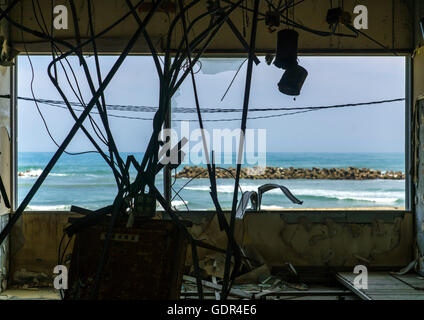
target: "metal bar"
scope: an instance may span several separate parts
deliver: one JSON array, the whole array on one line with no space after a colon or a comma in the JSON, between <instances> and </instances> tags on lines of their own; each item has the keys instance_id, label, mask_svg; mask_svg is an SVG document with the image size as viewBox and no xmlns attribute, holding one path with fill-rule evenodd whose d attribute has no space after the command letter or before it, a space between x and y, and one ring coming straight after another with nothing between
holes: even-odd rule
<instances>
[{"instance_id":1,"label":"metal bar","mask_svg":"<svg viewBox=\"0 0 424 320\"><path fill-rule=\"evenodd\" d=\"M187 35L187 28L184 17L182 17L183 27L184 31L184 40L186 44L187 55L189 62L189 67L185 74L186 75L191 74L194 94L195 96L196 108L200 127L202 131L203 144L205 152L207 159L207 165L211 187L211 197L217 210L218 219L221 230L225 230L226 234L228 238L228 245L232 248L236 250L235 261L236 266L240 263L239 260L238 247L233 235L231 235L229 227L218 201L216 187L215 172L212 168L211 164L209 160L209 155L207 145L204 138L203 125L200 108L197 92L195 79L193 69L193 65L191 57L191 52L189 43ZM212 34L209 40L203 47L205 49L209 42L217 32L224 21L223 19L218 25L218 26ZM197 59L201 56L198 54L196 58ZM230 12L236 8L234 7Z\"/></svg>"},{"instance_id":2,"label":"metal bar","mask_svg":"<svg viewBox=\"0 0 424 320\"><path fill-rule=\"evenodd\" d=\"M212 25L195 39L191 43L190 47L199 45L208 35L211 29L216 28L211 34L204 44L200 50L196 50L196 57L192 61L191 65L194 65L198 61L205 51L214 37L222 26L228 16L237 8L238 8L243 0L239 0L238 2L233 5L234 6L225 12L225 16L221 17ZM172 81L172 86L173 90L172 93L174 93L180 86L190 72L188 68L181 77L175 85L177 78L177 72L175 73L176 75Z\"/></svg>"},{"instance_id":3,"label":"metal bar","mask_svg":"<svg viewBox=\"0 0 424 320\"><path fill-rule=\"evenodd\" d=\"M247 69L245 89L243 108L241 127L241 134L239 144L239 150L237 160L237 166L233 197L232 209L230 221L230 235L233 236L235 227L235 222L238 197L239 182L241 170L241 161L244 148L244 140L247 123L247 118L249 105L251 84L253 68L254 54L256 43L256 38L258 19L259 6L260 0L255 0L251 36L249 48L248 64ZM222 298L226 299L228 292L231 287L229 284L229 276L232 253L232 247L228 241L227 248L227 254L225 264L224 276L222 290ZM238 271L236 265L233 270L233 275Z\"/></svg>"},{"instance_id":4,"label":"metal bar","mask_svg":"<svg viewBox=\"0 0 424 320\"><path fill-rule=\"evenodd\" d=\"M56 62L51 62L48 69L48 74L53 84L62 98L66 105L71 115L74 119L76 121L78 119L69 102L66 96L57 82L56 77L52 75L50 67L52 64L55 66L57 61L58 60L54 60L52 61L56 61ZM81 129L96 149L97 151L111 168L115 176L120 176L120 174L116 171L115 167L111 165L111 161L108 159L106 155L85 127L82 124ZM61 62L60 62L65 73L66 74L65 68ZM69 68L70 67L71 67L69 63L68 61Z\"/></svg>"},{"instance_id":5,"label":"metal bar","mask_svg":"<svg viewBox=\"0 0 424 320\"><path fill-rule=\"evenodd\" d=\"M244 38L243 37L243 36L234 24L230 18L226 18L228 19L226 21L229 26L235 35L239 40L245 49L249 52L250 49L248 44ZM256 55L253 57L255 63L257 66L260 62Z\"/></svg>"},{"instance_id":6,"label":"metal bar","mask_svg":"<svg viewBox=\"0 0 424 320\"><path fill-rule=\"evenodd\" d=\"M17 76L18 59L15 58L14 65L11 69L11 96L10 100L11 106L10 129L11 135L10 139L11 143L10 154L10 185L10 191L11 213L15 210L17 206L17 197L18 187L17 189L18 153L17 137L18 129L18 106L17 101L18 97Z\"/></svg>"},{"instance_id":7,"label":"metal bar","mask_svg":"<svg viewBox=\"0 0 424 320\"><path fill-rule=\"evenodd\" d=\"M164 166L163 170L164 194L165 199L169 205L170 207L171 205L172 193L171 187L172 189L172 179L170 163L169 163ZM171 119L172 115L171 114L171 110L172 106L171 103L171 99L168 99L168 109L165 117L164 128L168 130L171 129L172 122ZM166 143L171 143L171 141L163 141ZM171 140L171 137L167 137L167 139ZM170 153L170 149L168 152Z\"/></svg>"},{"instance_id":8,"label":"metal bar","mask_svg":"<svg viewBox=\"0 0 424 320\"><path fill-rule=\"evenodd\" d=\"M163 75L158 56L156 49L147 31L148 30L143 30L143 34L151 52L157 71L160 80L162 81L163 79ZM133 6L131 2L131 0L126 0L128 7L132 10L134 18L140 26L142 22L137 12L135 11Z\"/></svg>"},{"instance_id":9,"label":"metal bar","mask_svg":"<svg viewBox=\"0 0 424 320\"><path fill-rule=\"evenodd\" d=\"M412 148L411 134L412 122L411 124L412 119L411 115L412 105L412 59L410 56L405 58L405 95L405 178L405 210L411 210L411 206L412 200L411 196L412 194L412 179L411 175L412 155L411 156Z\"/></svg>"},{"instance_id":10,"label":"metal bar","mask_svg":"<svg viewBox=\"0 0 424 320\"><path fill-rule=\"evenodd\" d=\"M343 285L350 290L360 298L363 300L372 300L371 298L359 289L356 289L355 286L353 286L351 282L346 279L338 273L335 276L338 281Z\"/></svg>"},{"instance_id":11,"label":"metal bar","mask_svg":"<svg viewBox=\"0 0 424 320\"><path fill-rule=\"evenodd\" d=\"M108 146L111 153L115 154L117 162L122 174L123 168L123 161L119 154L118 150L113 138L108 122L104 93L103 92L101 96L104 109L103 110L98 99L97 98L96 104L98 111L107 135L108 141ZM81 50L77 50L75 51L78 57L79 57L80 63L83 67L84 72L91 91L94 96L95 89L91 75L88 67L82 54L82 47ZM78 47L82 46L81 45L81 40L79 34L79 28L77 15L73 0L70 0L71 8L74 19L74 23L76 31L77 41ZM94 50L96 61L96 67L99 77L101 77L100 72L100 68L97 63L98 58L96 50ZM111 155L111 168L114 169L113 157ZM94 48L96 47L94 38L92 33L91 37L93 38L92 43ZM101 78L99 78L99 87L101 82ZM117 182L119 180L116 178Z\"/></svg>"},{"instance_id":12,"label":"metal bar","mask_svg":"<svg viewBox=\"0 0 424 320\"><path fill-rule=\"evenodd\" d=\"M100 86L102 81L102 77L101 70L96 41L94 38L95 33L93 20L92 15L93 17L91 8L92 4L91 0L87 0L87 7L89 18L89 25L90 35L93 39L92 44L95 61L97 76L98 82L98 86ZM107 109L104 92L101 96L101 100L104 114L105 114L105 125L109 126L107 115ZM109 154L111 166L115 167L114 159L113 146L109 146ZM119 181L118 176L114 174L117 185L119 185ZM119 157L118 162L123 160ZM116 147L115 144L112 145ZM117 147L115 151L117 152ZM121 168L122 170L122 165Z\"/></svg>"},{"instance_id":13,"label":"metal bar","mask_svg":"<svg viewBox=\"0 0 424 320\"><path fill-rule=\"evenodd\" d=\"M181 16L182 25L183 25L184 38L187 48L187 56L189 60L189 67L191 75L193 88L195 99L197 109L199 109L199 101L197 92L195 79L193 69L191 63L191 57L189 44L188 39L187 29L185 17L184 12L184 6L182 0L179 0L178 2L180 13L184 13ZM197 246L195 242L192 238L191 245L192 251L192 255L196 277L196 281L200 299L203 300L203 289L201 280L200 276L200 272L198 262ZM204 145L206 151L205 137L202 129L202 137ZM167 113L170 113L169 109ZM209 161L206 162L209 163Z\"/></svg>"},{"instance_id":14,"label":"metal bar","mask_svg":"<svg viewBox=\"0 0 424 320\"><path fill-rule=\"evenodd\" d=\"M159 133L162 122L159 116L162 111L161 107L161 103L163 103L165 86L165 83L169 81L171 54L169 51L171 45L171 41L172 33L174 29L176 24L182 13L179 13L173 20L170 25L168 31L166 45L165 54L164 71L163 69L164 78L161 82L160 89L160 98L159 109L155 115L155 120L158 116L159 119L154 121L154 130L151 137L146 151L141 162L141 170L138 174L133 185L138 187L141 183L143 172L145 168L157 142L157 138ZM198 3L201 0L195 0L189 3L185 8L186 11L191 7ZM174 94L171 92L170 97Z\"/></svg>"}]
</instances>

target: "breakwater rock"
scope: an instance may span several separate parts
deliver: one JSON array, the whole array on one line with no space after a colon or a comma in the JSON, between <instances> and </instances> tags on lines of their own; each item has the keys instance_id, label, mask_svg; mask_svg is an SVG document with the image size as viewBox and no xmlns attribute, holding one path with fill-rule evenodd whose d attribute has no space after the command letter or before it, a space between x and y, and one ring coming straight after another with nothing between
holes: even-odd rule
<instances>
[{"instance_id":1,"label":"breakwater rock","mask_svg":"<svg viewBox=\"0 0 424 320\"><path fill-rule=\"evenodd\" d=\"M381 179L400 180L405 179L405 174L400 171L396 172L392 171L387 171L383 172L379 170L352 167L344 168L296 168L260 167L255 167L251 168L245 167L241 169L241 178L244 179L322 179L345 180L360 180ZM208 172L206 168L195 166L186 166L176 174L176 178L208 178ZM217 178L233 178L231 176L236 174L236 170L230 167L227 171L217 168L216 172Z\"/></svg>"}]
</instances>

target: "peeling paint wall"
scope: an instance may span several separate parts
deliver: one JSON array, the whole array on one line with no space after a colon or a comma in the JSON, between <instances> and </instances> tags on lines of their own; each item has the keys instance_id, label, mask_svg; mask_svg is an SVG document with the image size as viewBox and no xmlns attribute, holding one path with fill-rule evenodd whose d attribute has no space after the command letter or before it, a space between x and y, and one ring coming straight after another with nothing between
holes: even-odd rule
<instances>
[{"instance_id":1,"label":"peeling paint wall","mask_svg":"<svg viewBox=\"0 0 424 320\"><path fill-rule=\"evenodd\" d=\"M340 222L333 218L322 217L318 222L313 215L293 220L294 214L259 214L248 214L244 220L238 220L236 226L236 238L241 247L253 248L265 261L271 267L280 267L291 262L294 266L309 267L349 267L362 264L374 267L401 267L409 263L413 255L413 242L412 215L409 213L383 218L384 212L379 219L377 214L370 214L369 222L365 223L348 221ZM220 248L226 248L226 238L225 233L220 231L216 217L211 219L204 219L193 226L192 233L197 239L201 239ZM199 258L201 259L206 255L211 254L210 250L200 249ZM353 212L352 217L357 213Z\"/></svg>"},{"instance_id":2,"label":"peeling paint wall","mask_svg":"<svg viewBox=\"0 0 424 320\"><path fill-rule=\"evenodd\" d=\"M421 272L424 272L424 160L424 145L423 147L424 139L424 98L418 98L415 105L413 120L413 128L414 132L413 136L414 154L413 158L414 160L414 170L413 174L414 192L415 223L416 234L417 252L416 252Z\"/></svg>"},{"instance_id":3,"label":"peeling paint wall","mask_svg":"<svg viewBox=\"0 0 424 320\"><path fill-rule=\"evenodd\" d=\"M424 46L415 49L413 60L413 95L412 106L413 108L411 120L412 134L412 172L413 194L413 199L412 203L415 215L414 223L416 235L416 257L420 263L420 270L424 272L424 189L424 150L423 146L424 140L424 57ZM423 37L419 33L419 39L417 43L424 43ZM424 4L421 4L421 12L424 12Z\"/></svg>"}]
</instances>

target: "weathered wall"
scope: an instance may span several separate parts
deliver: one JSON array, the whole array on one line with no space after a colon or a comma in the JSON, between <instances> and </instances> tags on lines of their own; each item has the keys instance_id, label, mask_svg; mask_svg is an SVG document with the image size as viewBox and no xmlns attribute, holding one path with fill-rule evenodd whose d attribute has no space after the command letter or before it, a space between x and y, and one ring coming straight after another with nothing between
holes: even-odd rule
<instances>
[{"instance_id":1,"label":"weathered wall","mask_svg":"<svg viewBox=\"0 0 424 320\"><path fill-rule=\"evenodd\" d=\"M412 77L413 83L412 88L413 96L412 101L413 105L414 105L418 97L424 95L424 46L416 49L413 56L412 63L413 63L412 68Z\"/></svg>"},{"instance_id":2,"label":"weathered wall","mask_svg":"<svg viewBox=\"0 0 424 320\"><path fill-rule=\"evenodd\" d=\"M412 51L414 47L414 0L364 0L359 3L355 0L344 0L344 9L354 16L353 9L358 4L367 5L369 13L369 29L364 31L388 48L403 51ZM363 36L357 38L323 37L299 30L300 34L299 46L301 51L318 53L323 50L352 52L359 51L364 52L378 50L385 53L380 46ZM326 20L326 14L331 5L328 0L309 0L295 7L294 14L294 20L298 23L303 24L310 28L325 31L329 30ZM101 31L128 12L128 8L123 0L94 0L93 18L96 32ZM99 42L99 47L108 52L120 52L125 44L137 27L135 20L131 17L106 34ZM219 52L223 53L232 52L245 52L242 46L231 31L226 23L220 31L219 35L210 45L208 49L212 52ZM158 13L152 20L148 30L154 42L160 49L165 40L165 33L175 14ZM270 33L262 21L258 27L257 47L259 52L274 51L276 44L276 33ZM85 0L75 0L79 18L81 37L86 40L89 35L87 5ZM35 52L51 53L50 44L25 33L25 41L29 50ZM25 0L23 10L23 24L34 29L39 29L33 14L32 4L31 0ZM188 15L191 21L201 13L206 11L206 1L201 1L190 10ZM74 35L74 29L71 22L68 30L55 30L55 36L64 39L72 39ZM41 0L47 26L51 25L51 2L47 0ZM12 28L12 40L15 47L22 50L22 34L17 28ZM232 13L231 18L241 32L243 29L242 19L243 13L241 9L237 9ZM209 24L209 16L199 22L192 33L197 35ZM18 4L12 15L14 20L21 22L21 8ZM176 29L176 36L171 43L175 46L182 38L180 25ZM147 47L143 39L136 46L136 52L145 53ZM265 1L261 1L260 13L265 13L268 9ZM337 29L339 33L352 33L344 26ZM249 39L250 24L247 28L245 39ZM66 0L57 0L55 4L66 4ZM247 1L249 8L253 8L253 1ZM68 3L69 21L72 21L70 8ZM292 9L288 16L292 17Z\"/></svg>"},{"instance_id":3,"label":"weathered wall","mask_svg":"<svg viewBox=\"0 0 424 320\"><path fill-rule=\"evenodd\" d=\"M300 267L323 267L327 266L346 267L363 264L375 267L393 267L395 270L407 264L413 256L412 247L413 241L411 213L372 213L367 217L360 213L352 212L351 215L338 214L337 216L325 215L325 218L297 213L278 214L272 213L248 214L244 220L237 220L236 237L238 242L247 249L253 249L262 256L270 267L282 267L288 262ZM52 276L53 267L57 264L58 248L62 235L62 231L71 214L62 212L50 213L32 212L25 214L15 227L11 236L11 272L19 279L19 275L34 272ZM219 230L217 220L209 213L193 213L190 220L194 222L191 231L194 237L221 248L226 247L226 235ZM199 257L204 265L210 260L223 258L211 251L199 248ZM188 250L187 262L191 261L190 250Z\"/></svg>"},{"instance_id":4,"label":"weathered wall","mask_svg":"<svg viewBox=\"0 0 424 320\"><path fill-rule=\"evenodd\" d=\"M12 199L12 181L11 170L12 162L11 155L12 149L11 138L12 134L11 129L11 104L9 99L0 99L0 176L7 192L9 201ZM0 292L4 289L7 283L6 281L8 268L8 242L6 239L0 246ZM9 94L11 86L11 77L13 70L9 67L4 67L0 66L0 94ZM7 223L10 211L5 205L4 200L0 196L0 231Z\"/></svg>"},{"instance_id":5,"label":"weathered wall","mask_svg":"<svg viewBox=\"0 0 424 320\"><path fill-rule=\"evenodd\" d=\"M424 154L424 150L423 146L424 138L424 97L418 97L414 105L414 110L412 120L412 127L413 133L412 137L413 147L413 183L414 187L413 192L414 192L413 205L415 216L415 220L414 222L416 234L416 242L417 246L416 257L419 263L420 269L424 274L424 160L423 162Z\"/></svg>"},{"instance_id":6,"label":"weathered wall","mask_svg":"<svg viewBox=\"0 0 424 320\"><path fill-rule=\"evenodd\" d=\"M53 269L58 263L58 257L59 245L63 234L63 230L67 223L69 217L76 216L69 213L54 213L32 212L24 214L14 227L10 236L10 250L11 268L10 273L12 282L24 280L21 278L30 278L31 273L44 274L44 278L53 276ZM62 252L69 238L66 237L63 242L62 247ZM71 252L72 241L65 254L65 256Z\"/></svg>"},{"instance_id":7,"label":"weathered wall","mask_svg":"<svg viewBox=\"0 0 424 320\"><path fill-rule=\"evenodd\" d=\"M11 66L13 59L13 55L8 45L9 35L9 26L6 20L3 19L0 23L0 46L1 50L0 61L0 95L11 95L11 99L0 99L0 177L5 188L9 203L12 208L7 208L3 196L0 198L0 232L4 228L8 221L14 202L14 176L12 173L14 168L15 136L15 129L14 122L15 118L13 94L15 83L15 67ZM7 284L9 264L9 240L7 237L0 246L0 292L6 288ZM1 1L0 6L3 10L8 1Z\"/></svg>"},{"instance_id":8,"label":"weathered wall","mask_svg":"<svg viewBox=\"0 0 424 320\"><path fill-rule=\"evenodd\" d=\"M303 215L295 213L290 214L266 213L248 214L244 220L238 220L236 227L237 240L239 244L248 248L254 248L265 260L270 267L280 267L289 262L295 266L306 267L321 267L325 266L344 267L354 266L358 264L365 264L373 267L394 266L400 267L406 265L412 257L412 219L411 214L387 216L383 218L384 214L370 214L369 222L365 223L353 217L360 212L351 212L351 218L339 213L332 216L320 213ZM224 232L220 232L216 217L211 220L207 219L196 225L191 229L196 238L201 239L220 248L226 248L226 237ZM199 257L213 253L202 249ZM324 216L319 219L320 214Z\"/></svg>"},{"instance_id":9,"label":"weathered wall","mask_svg":"<svg viewBox=\"0 0 424 320\"><path fill-rule=\"evenodd\" d=\"M413 192L412 207L415 214L414 224L416 235L416 257L420 263L421 272L424 272L424 201L423 194L424 190L423 159L424 124L423 118L424 80L424 38L422 34L419 30L419 19L424 15L424 3L417 1L415 11L415 22L417 31L415 37L415 42L417 47L414 52L412 62L412 111L411 115L412 155L412 174Z\"/></svg>"}]
</instances>

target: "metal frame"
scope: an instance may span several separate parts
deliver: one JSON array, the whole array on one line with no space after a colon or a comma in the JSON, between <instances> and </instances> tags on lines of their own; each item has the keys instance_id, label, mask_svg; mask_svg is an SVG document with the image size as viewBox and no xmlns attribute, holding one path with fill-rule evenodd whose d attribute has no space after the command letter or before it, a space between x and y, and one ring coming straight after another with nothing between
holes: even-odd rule
<instances>
[{"instance_id":1,"label":"metal frame","mask_svg":"<svg viewBox=\"0 0 424 320\"><path fill-rule=\"evenodd\" d=\"M405 210L409 212L412 208L412 189L413 191L412 183L411 170L412 162L412 143L411 138L412 122L412 58L410 55L405 58L405 99L406 97L405 104L405 172L406 176L405 185Z\"/></svg>"},{"instance_id":2,"label":"metal frame","mask_svg":"<svg viewBox=\"0 0 424 320\"><path fill-rule=\"evenodd\" d=\"M11 152L10 150L11 158L10 164L11 190L10 199L11 209L13 213L17 206L18 186L17 180L18 164L18 144L17 146L18 138L18 112L17 108L18 86L18 60L16 57L13 68L11 70L12 75L11 76L11 120Z\"/></svg>"}]
</instances>

